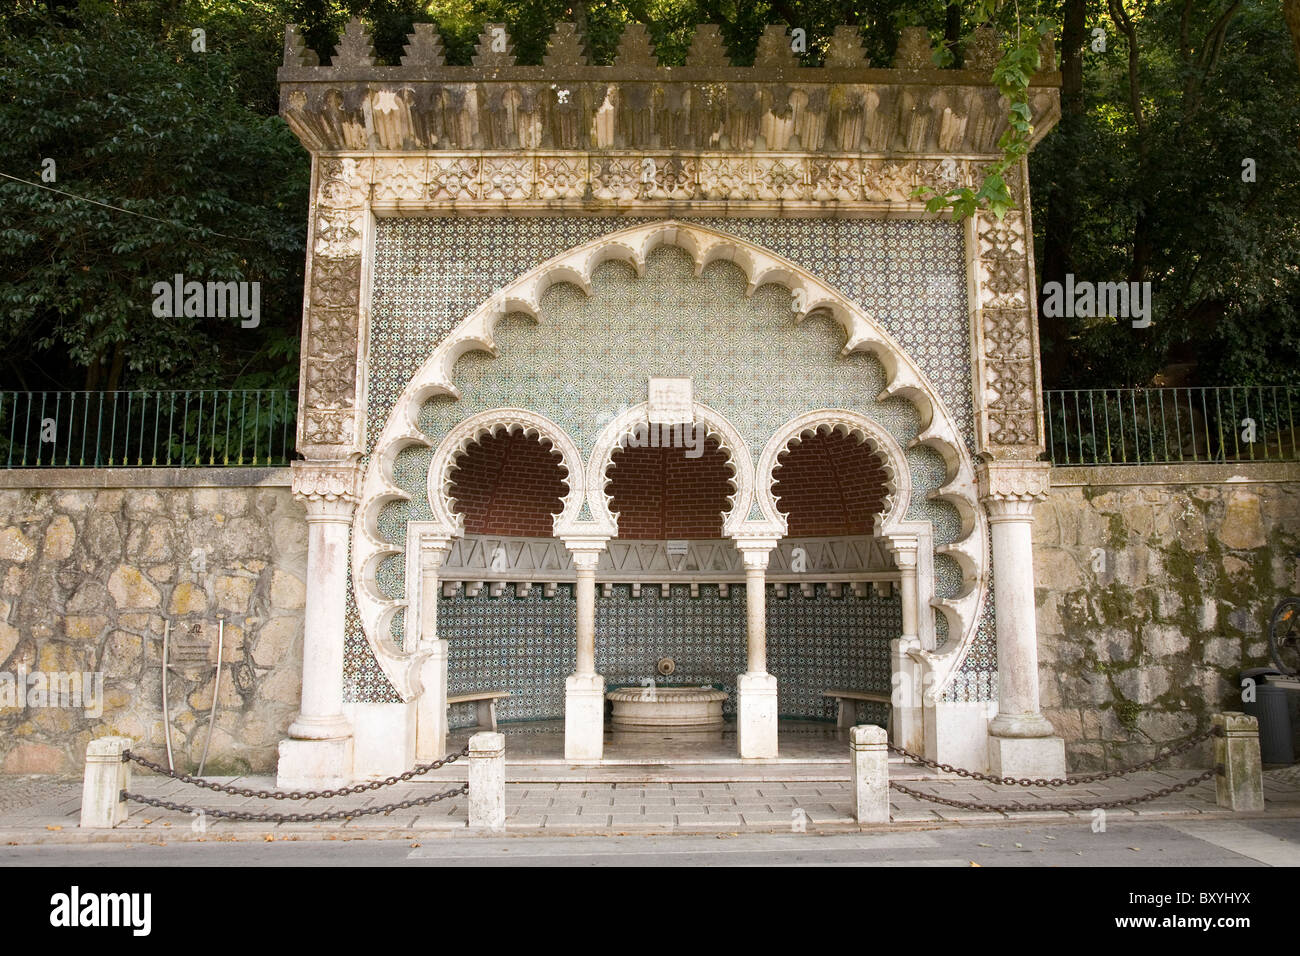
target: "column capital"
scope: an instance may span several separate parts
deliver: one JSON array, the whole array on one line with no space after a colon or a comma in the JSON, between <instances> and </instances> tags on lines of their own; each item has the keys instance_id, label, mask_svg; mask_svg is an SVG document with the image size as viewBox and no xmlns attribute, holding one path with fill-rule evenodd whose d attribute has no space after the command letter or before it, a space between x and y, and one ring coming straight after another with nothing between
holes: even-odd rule
<instances>
[{"instance_id":1,"label":"column capital","mask_svg":"<svg viewBox=\"0 0 1300 956\"><path fill-rule=\"evenodd\" d=\"M570 552L575 568L580 571L593 571L597 568L600 556L607 548L608 537L597 535L582 535L580 536L567 536L562 539L566 549Z\"/></svg>"},{"instance_id":2,"label":"column capital","mask_svg":"<svg viewBox=\"0 0 1300 956\"><path fill-rule=\"evenodd\" d=\"M909 569L916 569L918 561L918 554L920 545L919 536L912 534L890 534L885 537L885 546L893 557L896 565L900 570Z\"/></svg>"},{"instance_id":3,"label":"column capital","mask_svg":"<svg viewBox=\"0 0 1300 956\"><path fill-rule=\"evenodd\" d=\"M291 490L294 497L305 504L308 520L349 519L358 500L361 480L361 466L353 460L309 460L291 462Z\"/></svg>"},{"instance_id":4,"label":"column capital","mask_svg":"<svg viewBox=\"0 0 1300 956\"><path fill-rule=\"evenodd\" d=\"M415 543L418 549L422 569L436 571L441 568L450 551L453 537L445 534L429 532L420 532L415 535Z\"/></svg>"},{"instance_id":5,"label":"column capital","mask_svg":"<svg viewBox=\"0 0 1300 956\"><path fill-rule=\"evenodd\" d=\"M765 570L768 566L771 553L777 546L779 538L775 536L745 536L733 538L734 545L741 554L743 565L746 570Z\"/></svg>"},{"instance_id":6,"label":"column capital","mask_svg":"<svg viewBox=\"0 0 1300 956\"><path fill-rule=\"evenodd\" d=\"M992 515L999 516L999 511L1013 511L1021 513L1018 509L994 508L1000 505L1020 505L1031 510L1034 503L1045 500L1050 490L1050 462L1023 460L994 460L978 462L976 470L979 495Z\"/></svg>"}]
</instances>

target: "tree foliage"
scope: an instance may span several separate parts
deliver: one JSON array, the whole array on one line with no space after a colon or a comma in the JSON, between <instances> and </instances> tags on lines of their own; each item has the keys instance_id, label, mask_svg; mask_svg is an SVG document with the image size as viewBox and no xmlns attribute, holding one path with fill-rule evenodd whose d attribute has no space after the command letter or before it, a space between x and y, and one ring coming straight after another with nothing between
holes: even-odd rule
<instances>
[{"instance_id":1,"label":"tree foliage","mask_svg":"<svg viewBox=\"0 0 1300 956\"><path fill-rule=\"evenodd\" d=\"M1029 155L1040 280L1151 281L1155 305L1153 326L1134 330L1127 321L1041 317L1044 370L1049 385L1114 385L1173 380L1201 383L1294 382L1300 356L1300 2L1260 0L984 0L963 4L932 0L315 0L26 0L0 15L0 172L37 182L46 156L58 162L57 189L141 214L133 215L0 178L0 343L6 346L2 383L27 387L291 384L301 311L308 159L279 118L275 76L285 22L300 23L308 43L327 63L350 16L366 19L381 63L397 63L413 22L436 21L451 64L468 64L486 22L506 23L520 63L540 63L556 21L577 21L594 63L610 63L626 24L644 23L664 63L683 64L697 23L718 23L735 63L751 63L763 25L780 22L807 31L806 65L820 64L835 26L860 24L865 51L876 66L891 63L902 27L924 25L934 38L939 64L961 66L964 45L981 24L999 28L1005 45L995 76L1011 118L1001 161L977 189L925 193L935 214L965 216L982 207L1000 215L1012 206L1004 175L1021 162L1034 135L1024 96L1045 30L1060 38L1062 121ZM150 286L179 272L196 279L241 279L263 283L260 328L241 329L238 320L157 319L150 312ZM190 30L205 29L207 53L192 52ZM1254 160L1255 182L1241 179L1245 159ZM1105 51L1092 50L1095 28L1105 32Z\"/></svg>"}]
</instances>

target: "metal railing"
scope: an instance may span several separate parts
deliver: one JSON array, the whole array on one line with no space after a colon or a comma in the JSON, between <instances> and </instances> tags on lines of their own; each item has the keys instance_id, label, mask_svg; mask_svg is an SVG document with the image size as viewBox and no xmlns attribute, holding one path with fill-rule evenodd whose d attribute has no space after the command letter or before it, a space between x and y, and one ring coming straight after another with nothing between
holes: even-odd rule
<instances>
[{"instance_id":1,"label":"metal railing","mask_svg":"<svg viewBox=\"0 0 1300 956\"><path fill-rule=\"evenodd\" d=\"M287 390L0 391L0 463L6 468L55 467L150 467L273 466L287 464L293 450L296 397Z\"/></svg>"},{"instance_id":2,"label":"metal railing","mask_svg":"<svg viewBox=\"0 0 1300 956\"><path fill-rule=\"evenodd\" d=\"M1190 462L1300 461L1296 412L1300 411L1300 386L1243 386L1239 387L1154 388L1055 390L1044 392L1044 410L1049 452L1054 465L1164 464Z\"/></svg>"}]
</instances>

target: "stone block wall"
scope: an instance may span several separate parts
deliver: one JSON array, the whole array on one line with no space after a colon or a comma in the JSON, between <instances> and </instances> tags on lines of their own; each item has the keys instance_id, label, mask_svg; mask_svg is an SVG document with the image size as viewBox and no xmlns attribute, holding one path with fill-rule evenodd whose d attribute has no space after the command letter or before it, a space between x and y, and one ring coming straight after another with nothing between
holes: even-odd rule
<instances>
[{"instance_id":1,"label":"stone block wall","mask_svg":"<svg viewBox=\"0 0 1300 956\"><path fill-rule=\"evenodd\" d=\"M1052 497L1036 511L1034 542L1041 689L1044 711L1067 742L1068 767L1079 772L1126 765L1152 756L1160 745L1209 726L1210 714L1219 709L1241 709L1240 671L1270 664L1266 633L1272 608L1283 596L1300 593L1300 465L1278 464L1054 468ZM1208 745L1175 760L1170 766L1207 766Z\"/></svg>"},{"instance_id":2,"label":"stone block wall","mask_svg":"<svg viewBox=\"0 0 1300 956\"><path fill-rule=\"evenodd\" d=\"M5 706L0 683L0 773L78 773L89 738L118 733L138 740L145 755L162 761L161 654L164 617L171 619L177 644L195 640L214 649L218 615L226 619L219 708L207 766L208 773L272 772L278 743L296 713L300 694L306 532L303 511L290 495L287 470L188 470L180 471L0 472L0 679L22 672L103 673L102 714L91 716L83 707ZM1053 471L1054 491L1038 509L1034 543L1043 708L1067 742L1070 769L1083 771L1128 764L1154 754L1159 745L1206 726L1213 710L1240 708L1239 672L1268 662L1265 627L1273 605L1285 594L1300 593L1300 465L1203 465L1184 467L1063 468ZM177 666L170 681L171 737L178 769L194 769L206 738L214 668L210 661ZM1209 749L1190 753L1170 766L1206 765ZM451 601L445 612L452 621L460 604Z\"/></svg>"},{"instance_id":3,"label":"stone block wall","mask_svg":"<svg viewBox=\"0 0 1300 956\"><path fill-rule=\"evenodd\" d=\"M78 773L88 739L113 733L133 738L146 756L165 763L161 695L161 656L165 615L172 621L173 661L188 643L195 643L194 663L178 663L170 676L171 741L178 770L195 769L207 735L213 690L218 617L225 619L217 716L205 773L216 774L274 770L278 742L297 711L300 695L306 537L303 509L290 495L288 469L192 469L183 471L7 472L0 490L0 675L8 674L12 691L19 673L103 673L102 714L84 694L80 706L44 706L31 692L14 707L0 706L0 773Z\"/></svg>"}]
</instances>

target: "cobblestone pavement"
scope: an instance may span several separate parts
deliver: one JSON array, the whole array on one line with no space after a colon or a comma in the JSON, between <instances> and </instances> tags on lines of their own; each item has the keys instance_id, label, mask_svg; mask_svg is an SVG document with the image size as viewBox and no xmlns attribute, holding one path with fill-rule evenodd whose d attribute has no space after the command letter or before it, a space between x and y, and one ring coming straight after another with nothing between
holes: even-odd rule
<instances>
[{"instance_id":1,"label":"cobblestone pavement","mask_svg":"<svg viewBox=\"0 0 1300 956\"><path fill-rule=\"evenodd\" d=\"M508 828L518 833L677 833L729 831L854 830L852 785L842 781L747 781L743 780L666 783L509 783L506 792ZM442 831L451 834L467 828L467 799L462 795L428 806L323 823L280 823L229 821L131 803L129 819L114 831L79 831L80 785L74 781L27 777L0 777L0 841L12 844L98 840L172 841L176 840L384 838ZM1090 805L1151 792L1191 778L1195 771L1147 772L1079 787L1045 788L1008 788L957 778L908 774L908 787L953 799L982 802L1078 802L1074 810L1003 812L956 809L894 792L891 799L893 826L934 826L996 824L1030 819L1043 823L1094 820ZM409 782L334 801L263 800L221 794L152 775L135 775L131 790L148 796L206 809L248 810L281 814L375 807L420 797L447 787L447 782ZM1106 811L1108 821L1232 818L1233 814L1216 806L1213 781L1134 806ZM1266 817L1300 817L1300 778L1284 769L1265 773ZM210 778L244 787L274 789L270 777Z\"/></svg>"}]
</instances>

